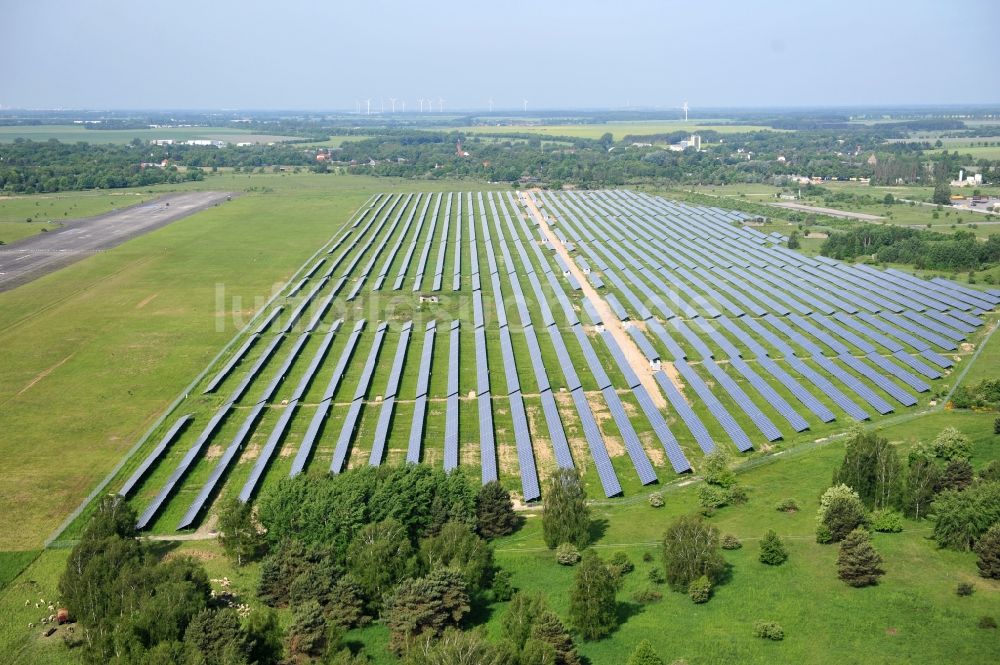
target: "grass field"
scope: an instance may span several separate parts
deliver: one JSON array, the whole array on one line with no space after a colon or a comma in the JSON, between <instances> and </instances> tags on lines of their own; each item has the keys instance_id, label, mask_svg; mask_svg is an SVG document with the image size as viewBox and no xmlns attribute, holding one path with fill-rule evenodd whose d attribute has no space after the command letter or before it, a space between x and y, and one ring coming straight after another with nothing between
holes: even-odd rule
<instances>
[{"instance_id":1,"label":"grass field","mask_svg":"<svg viewBox=\"0 0 1000 665\"><path fill-rule=\"evenodd\" d=\"M41 232L45 229L56 229L67 220L93 216L140 203L154 197L150 192L129 190L111 191L72 192L52 194L0 197L0 240L7 244Z\"/></svg>"},{"instance_id":2,"label":"grass field","mask_svg":"<svg viewBox=\"0 0 1000 665\"><path fill-rule=\"evenodd\" d=\"M36 141L47 141L53 139L63 142L74 142L127 144L137 137L145 142L157 139L171 139L178 141L198 139L223 140L231 143L242 142L252 142L263 143L284 141L295 137L289 137L256 133L245 129L221 127L177 127L150 129L89 130L82 125L40 125L36 126L0 126L0 143L13 141L18 138Z\"/></svg>"},{"instance_id":3,"label":"grass field","mask_svg":"<svg viewBox=\"0 0 1000 665\"><path fill-rule=\"evenodd\" d=\"M667 489L665 508L653 510L640 495L631 501L597 502L593 508L599 536L594 546L603 557L624 550L636 566L617 595L622 626L604 641L580 644L580 650L593 664L617 663L642 639L649 639L664 660L684 658L693 664L826 662L832 652L843 663L895 663L992 662L1000 653L994 632L975 627L981 615L997 616L1000 585L977 576L974 554L939 550L928 537L931 523L906 520L902 534L874 534L874 544L885 559L886 574L877 588L853 589L838 581L835 571L836 547L814 543L815 511L820 497L843 453L843 443L836 441L771 458L740 473L740 481L751 492L748 504L721 509L710 521L722 531L743 539L744 549L724 553L732 572L706 605L693 606L687 596L657 586L664 599L646 606L634 602L633 593L650 587L648 571L659 564L658 540L672 517L697 510L695 486ZM45 551L18 580L0 592L0 613L9 619L0 628L0 651L27 665L78 662L59 640L39 637L39 631L25 628L40 612L23 601L52 598L68 549ZM561 616L566 616L574 569L559 566L542 542L539 515L531 512L520 532L496 542L496 562L513 573L516 588L541 591ZM1000 456L992 427L993 414L939 412L880 430L903 452L916 441L928 439L946 426L955 425L973 439L975 467ZM203 562L212 578L228 576L241 600L260 607L254 595L259 575L259 564L234 570L213 541L166 544L166 551L193 555ZM785 542L791 558L782 566L771 568L757 562L757 539L768 529L775 529ZM347 640L362 646L377 665L392 663L385 650L387 631L378 625L346 635ZM785 641L773 644L752 637L752 625L758 619L778 621L785 630ZM488 633L499 638L504 603L488 606ZM779 514L772 506L784 498L796 499L800 512ZM954 590L959 582L971 582L977 590L971 597L958 597ZM290 613L281 611L282 624L290 621ZM654 561L642 561L647 552Z\"/></svg>"}]
</instances>

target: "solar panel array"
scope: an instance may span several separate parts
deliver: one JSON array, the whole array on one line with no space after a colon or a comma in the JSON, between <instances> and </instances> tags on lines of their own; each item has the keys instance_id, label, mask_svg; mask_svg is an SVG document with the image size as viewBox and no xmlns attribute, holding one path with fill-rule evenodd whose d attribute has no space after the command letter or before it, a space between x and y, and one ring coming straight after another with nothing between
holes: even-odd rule
<instances>
[{"instance_id":1,"label":"solar panel array","mask_svg":"<svg viewBox=\"0 0 1000 665\"><path fill-rule=\"evenodd\" d=\"M1000 301L1000 293L788 251L781 233L762 233L743 224L743 213L680 203L626 190L521 193L376 194L291 280L285 293L257 317L235 351L212 372L202 391L218 402L175 420L122 485L121 494L131 496L146 483L157 487L137 524L147 529L197 465L203 479L177 528L195 525L254 436L262 440L238 498L249 502L263 483L281 445L298 446L289 473L305 472L316 450L332 450L331 472L342 471L357 446L370 444L368 464L433 461L449 471L474 460L461 456L459 418L463 401L477 408L479 460L482 482L519 475L521 496L528 501L541 497L537 453L548 446L555 466L593 467L607 497L623 491L601 418L606 417L641 484L659 480L650 454L659 446L675 473L692 469L686 451L731 445L741 452L844 417L862 419L914 406L955 363L962 344L981 329ZM391 318L377 325L365 356L355 357L365 333L365 320L356 320L345 340L337 335L343 320L325 321L363 309L367 292L386 289L422 292L411 322ZM436 344L438 304L421 289L437 294L450 271L452 289L470 304L450 324L447 343ZM412 420L402 423L399 390L416 371ZM461 324L471 325L473 356L461 367ZM414 324L425 325L420 354L408 353ZM399 332L392 360L381 359L385 337ZM226 431L221 456L209 460L203 452L216 441ZM431 380L436 355L448 366L439 384ZM570 447L574 436L586 441L589 460ZM375 374L386 379L381 396L371 396ZM292 371L300 378L293 390L279 392ZM340 388L347 375L358 378L349 396ZM325 432L331 413L337 413L338 431ZM538 220L527 202L532 201L544 211ZM443 417L443 444L434 435ZM242 418L229 429L228 420L236 412ZM502 452L511 443L517 459Z\"/></svg>"}]
</instances>

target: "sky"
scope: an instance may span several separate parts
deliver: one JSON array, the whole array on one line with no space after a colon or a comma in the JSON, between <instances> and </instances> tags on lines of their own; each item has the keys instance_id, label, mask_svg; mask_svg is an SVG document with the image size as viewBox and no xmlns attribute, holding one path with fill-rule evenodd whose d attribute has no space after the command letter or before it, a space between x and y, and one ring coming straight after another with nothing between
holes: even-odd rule
<instances>
[{"instance_id":1,"label":"sky","mask_svg":"<svg viewBox=\"0 0 1000 665\"><path fill-rule=\"evenodd\" d=\"M1000 0L875 0L863 3L786 0L646 1L640 0L424 1L190 0L0 0L0 105L6 108L152 109L253 109L352 110L366 99L415 110L419 98L442 100L445 109L482 109L493 99L496 108L566 108L679 107L686 99L692 108L1000 103Z\"/></svg>"}]
</instances>

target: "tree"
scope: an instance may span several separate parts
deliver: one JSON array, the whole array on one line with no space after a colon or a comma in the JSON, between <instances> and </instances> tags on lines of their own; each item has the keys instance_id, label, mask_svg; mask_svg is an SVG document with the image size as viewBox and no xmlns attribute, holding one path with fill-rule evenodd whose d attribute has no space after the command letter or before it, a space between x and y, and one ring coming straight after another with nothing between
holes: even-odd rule
<instances>
[{"instance_id":1,"label":"tree","mask_svg":"<svg viewBox=\"0 0 1000 665\"><path fill-rule=\"evenodd\" d=\"M317 601L309 601L295 608L293 615L293 622L288 635L288 651L293 655L299 655L307 657L317 657L323 654L327 646L327 623L324 617L322 608Z\"/></svg>"},{"instance_id":2,"label":"tree","mask_svg":"<svg viewBox=\"0 0 1000 665\"><path fill-rule=\"evenodd\" d=\"M546 487L542 518L543 534L546 545L552 549L565 542L571 543L580 548L586 547L589 541L590 514L581 480L578 473L575 469L560 468L550 477Z\"/></svg>"},{"instance_id":3,"label":"tree","mask_svg":"<svg viewBox=\"0 0 1000 665\"><path fill-rule=\"evenodd\" d=\"M588 640L595 640L607 636L617 625L616 600L617 583L600 557L591 550L587 550L584 554L576 573L575 584L571 593L569 614L571 625Z\"/></svg>"},{"instance_id":4,"label":"tree","mask_svg":"<svg viewBox=\"0 0 1000 665\"><path fill-rule=\"evenodd\" d=\"M852 531L860 527L867 527L869 522L867 514L859 499L852 497L837 497L832 500L827 507L822 523L829 537L829 542L838 542L842 540Z\"/></svg>"},{"instance_id":5,"label":"tree","mask_svg":"<svg viewBox=\"0 0 1000 665\"><path fill-rule=\"evenodd\" d=\"M736 477L731 468L731 459L727 452L719 448L705 456L703 473L706 482L710 484L726 488L730 487L736 484Z\"/></svg>"},{"instance_id":6,"label":"tree","mask_svg":"<svg viewBox=\"0 0 1000 665\"><path fill-rule=\"evenodd\" d=\"M932 203L939 205L951 205L951 192L950 187L947 182L941 181L936 184L934 190L932 198Z\"/></svg>"},{"instance_id":7,"label":"tree","mask_svg":"<svg viewBox=\"0 0 1000 665\"><path fill-rule=\"evenodd\" d=\"M348 570L361 588L372 607L377 608L382 596L398 582L414 570L413 547L402 524L392 518L378 523L365 526L352 541L347 552L347 562Z\"/></svg>"},{"instance_id":8,"label":"tree","mask_svg":"<svg viewBox=\"0 0 1000 665\"><path fill-rule=\"evenodd\" d=\"M885 573L881 567L882 559L872 545L869 533L864 529L855 529L848 534L841 544L837 562L839 578L851 586L858 587L868 586L877 584L879 577Z\"/></svg>"},{"instance_id":9,"label":"tree","mask_svg":"<svg viewBox=\"0 0 1000 665\"><path fill-rule=\"evenodd\" d=\"M875 509L889 508L899 504L902 479L902 467L895 449L886 438L858 427L854 429L846 444L845 457L840 467L834 475L833 485L845 484L855 490L864 504Z\"/></svg>"},{"instance_id":10,"label":"tree","mask_svg":"<svg viewBox=\"0 0 1000 665\"><path fill-rule=\"evenodd\" d=\"M963 459L967 460L971 458L972 450L971 442L967 436L963 434L957 429L953 427L947 427L939 433L932 443L932 450L936 456L947 461L951 461L957 459Z\"/></svg>"},{"instance_id":11,"label":"tree","mask_svg":"<svg viewBox=\"0 0 1000 665\"><path fill-rule=\"evenodd\" d=\"M402 661L405 665L510 665L514 660L514 656L501 645L494 645L485 636L481 630L463 631L453 628L447 628L439 640L427 635L414 641ZM370 662L366 658L364 663Z\"/></svg>"},{"instance_id":12,"label":"tree","mask_svg":"<svg viewBox=\"0 0 1000 665\"><path fill-rule=\"evenodd\" d=\"M421 542L420 553L422 561L428 570L435 570L439 568L451 568L460 572L470 590L477 591L485 588L492 576L493 564L493 550L487 542L475 534L468 525L458 522L447 522L436 535L426 538Z\"/></svg>"},{"instance_id":13,"label":"tree","mask_svg":"<svg viewBox=\"0 0 1000 665\"><path fill-rule=\"evenodd\" d=\"M947 463L941 475L936 490L941 491L946 489L959 490L964 490L972 484L974 477L974 470L968 459L956 458Z\"/></svg>"},{"instance_id":14,"label":"tree","mask_svg":"<svg viewBox=\"0 0 1000 665\"><path fill-rule=\"evenodd\" d=\"M422 636L439 637L447 626L457 626L470 609L469 598L461 575L455 571L439 569L422 578L409 578L404 580L391 592L386 595L384 602L383 619L390 632L390 648L399 655L412 639Z\"/></svg>"},{"instance_id":15,"label":"tree","mask_svg":"<svg viewBox=\"0 0 1000 665\"><path fill-rule=\"evenodd\" d=\"M895 198L891 193L887 193L883 199L883 204L889 206L893 205L895 202Z\"/></svg>"},{"instance_id":16,"label":"tree","mask_svg":"<svg viewBox=\"0 0 1000 665\"><path fill-rule=\"evenodd\" d=\"M719 533L715 527L706 523L700 515L679 516L668 528L664 534L662 551L666 580L675 591L685 592L692 581L703 575L714 584L719 582L725 569L725 562L719 550Z\"/></svg>"},{"instance_id":17,"label":"tree","mask_svg":"<svg viewBox=\"0 0 1000 665\"><path fill-rule=\"evenodd\" d=\"M788 249L800 249L801 245L799 237L799 233L797 231L793 231L788 238L787 245Z\"/></svg>"},{"instance_id":18,"label":"tree","mask_svg":"<svg viewBox=\"0 0 1000 665\"><path fill-rule=\"evenodd\" d=\"M363 625L370 619L365 614L363 591L359 584L349 575L338 580L332 590L329 603L326 607L327 618L330 623L346 630Z\"/></svg>"},{"instance_id":19,"label":"tree","mask_svg":"<svg viewBox=\"0 0 1000 665\"><path fill-rule=\"evenodd\" d=\"M918 519L925 516L935 495L935 490L940 480L941 470L933 460L923 457L917 456L910 459L903 498L903 509L908 516Z\"/></svg>"},{"instance_id":20,"label":"tree","mask_svg":"<svg viewBox=\"0 0 1000 665\"><path fill-rule=\"evenodd\" d=\"M219 539L223 549L238 567L256 558L262 550L265 542L263 535L254 521L252 507L249 502L245 503L234 497L223 500L219 513L218 527L220 532Z\"/></svg>"},{"instance_id":21,"label":"tree","mask_svg":"<svg viewBox=\"0 0 1000 665\"><path fill-rule=\"evenodd\" d=\"M945 490L938 495L934 503L934 511L936 518L933 536L940 547L958 550L970 550L979 538L994 524L1000 521L1000 482L980 482L963 491Z\"/></svg>"},{"instance_id":22,"label":"tree","mask_svg":"<svg viewBox=\"0 0 1000 665\"><path fill-rule=\"evenodd\" d=\"M511 641L517 650L522 649L530 636L533 625L537 619L547 608L547 604L543 595L538 592L526 592L522 591L514 594L501 620L501 630L504 637Z\"/></svg>"},{"instance_id":23,"label":"tree","mask_svg":"<svg viewBox=\"0 0 1000 665\"><path fill-rule=\"evenodd\" d=\"M655 651L649 641L644 639L637 646L632 652L625 665L664 665L664 662Z\"/></svg>"},{"instance_id":24,"label":"tree","mask_svg":"<svg viewBox=\"0 0 1000 665\"><path fill-rule=\"evenodd\" d=\"M760 544L760 551L759 560L763 563L769 565L779 565L785 561L788 557L784 544L774 530L768 530Z\"/></svg>"},{"instance_id":25,"label":"tree","mask_svg":"<svg viewBox=\"0 0 1000 665\"><path fill-rule=\"evenodd\" d=\"M537 618L532 626L531 637L526 644L539 643L547 646L546 653L550 650L554 656L553 665L580 665L580 659L571 635L563 623L554 612L545 610Z\"/></svg>"},{"instance_id":26,"label":"tree","mask_svg":"<svg viewBox=\"0 0 1000 665\"><path fill-rule=\"evenodd\" d=\"M982 577L992 579L1000 579L1000 522L993 525L976 543L974 550L978 556L977 566Z\"/></svg>"},{"instance_id":27,"label":"tree","mask_svg":"<svg viewBox=\"0 0 1000 665\"><path fill-rule=\"evenodd\" d=\"M482 486L476 498L476 526L480 535L488 540L513 533L517 526L518 519L513 507L509 492L496 481L492 481Z\"/></svg>"}]
</instances>

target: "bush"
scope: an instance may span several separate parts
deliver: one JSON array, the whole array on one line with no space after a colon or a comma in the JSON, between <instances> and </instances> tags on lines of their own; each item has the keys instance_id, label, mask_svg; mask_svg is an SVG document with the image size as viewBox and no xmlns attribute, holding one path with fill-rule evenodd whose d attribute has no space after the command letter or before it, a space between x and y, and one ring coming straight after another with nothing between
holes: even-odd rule
<instances>
[{"instance_id":1,"label":"bush","mask_svg":"<svg viewBox=\"0 0 1000 665\"><path fill-rule=\"evenodd\" d=\"M970 439L954 427L947 427L935 438L932 444L932 449L936 456L948 461L956 459L963 459L968 460L972 454L972 448Z\"/></svg>"},{"instance_id":2,"label":"bush","mask_svg":"<svg viewBox=\"0 0 1000 665\"><path fill-rule=\"evenodd\" d=\"M788 557L787 552L779 536L773 530L769 530L761 541L759 560L763 563L769 565L779 565L785 561Z\"/></svg>"},{"instance_id":3,"label":"bush","mask_svg":"<svg viewBox=\"0 0 1000 665\"><path fill-rule=\"evenodd\" d=\"M832 535L829 528L825 524L821 524L817 525L816 532L816 542L822 544L828 544L832 542Z\"/></svg>"},{"instance_id":4,"label":"bush","mask_svg":"<svg viewBox=\"0 0 1000 665\"><path fill-rule=\"evenodd\" d=\"M725 534L721 540L721 548L727 550L736 550L742 548L742 543L739 538L732 534Z\"/></svg>"},{"instance_id":5,"label":"bush","mask_svg":"<svg viewBox=\"0 0 1000 665\"><path fill-rule=\"evenodd\" d=\"M872 529L878 532L889 533L897 533L902 531L903 524L901 515L895 511L887 510L876 510L871 517L871 523Z\"/></svg>"},{"instance_id":6,"label":"bush","mask_svg":"<svg viewBox=\"0 0 1000 665\"><path fill-rule=\"evenodd\" d=\"M663 571L658 568L654 568L649 571L648 576L649 581L654 584L663 585L666 581L665 575Z\"/></svg>"},{"instance_id":7,"label":"bush","mask_svg":"<svg viewBox=\"0 0 1000 665\"><path fill-rule=\"evenodd\" d=\"M648 563L649 562L653 561L653 557L654 558L652 553L647 551L643 555L643 561Z\"/></svg>"},{"instance_id":8,"label":"bush","mask_svg":"<svg viewBox=\"0 0 1000 665\"><path fill-rule=\"evenodd\" d=\"M655 492L650 494L648 500L650 505L655 508L663 507L665 503L661 492Z\"/></svg>"},{"instance_id":9,"label":"bush","mask_svg":"<svg viewBox=\"0 0 1000 665\"><path fill-rule=\"evenodd\" d=\"M646 588L638 591L633 594L633 599L636 603L643 604L649 604L660 601L663 594L651 587Z\"/></svg>"},{"instance_id":10,"label":"bush","mask_svg":"<svg viewBox=\"0 0 1000 665\"><path fill-rule=\"evenodd\" d=\"M615 577L620 577L634 570L634 565L625 552L616 552L611 558L609 562L609 568Z\"/></svg>"},{"instance_id":11,"label":"bush","mask_svg":"<svg viewBox=\"0 0 1000 665\"><path fill-rule=\"evenodd\" d=\"M984 616L980 618L978 623L978 627L982 629L996 629L998 624L996 620L991 616Z\"/></svg>"},{"instance_id":12,"label":"bush","mask_svg":"<svg viewBox=\"0 0 1000 665\"><path fill-rule=\"evenodd\" d=\"M497 569L494 574L491 586L494 601L501 602L509 601L516 590L513 585L513 578L511 573L504 569Z\"/></svg>"},{"instance_id":13,"label":"bush","mask_svg":"<svg viewBox=\"0 0 1000 665\"><path fill-rule=\"evenodd\" d=\"M754 636L759 638L777 641L783 640L784 634L782 627L777 622L758 620L754 626Z\"/></svg>"},{"instance_id":14,"label":"bush","mask_svg":"<svg viewBox=\"0 0 1000 665\"><path fill-rule=\"evenodd\" d=\"M956 590L956 595L962 597L966 597L971 596L974 592L974 587L971 583L963 582L957 585Z\"/></svg>"},{"instance_id":15,"label":"bush","mask_svg":"<svg viewBox=\"0 0 1000 665\"><path fill-rule=\"evenodd\" d=\"M723 449L719 448L705 457L704 478L707 483L713 485L726 488L736 484L736 477L730 467L730 457Z\"/></svg>"},{"instance_id":16,"label":"bush","mask_svg":"<svg viewBox=\"0 0 1000 665\"><path fill-rule=\"evenodd\" d=\"M857 497L836 497L830 501L821 523L829 530L830 542L840 542L852 531L858 528L867 528L869 522L867 514L863 505Z\"/></svg>"},{"instance_id":17,"label":"bush","mask_svg":"<svg viewBox=\"0 0 1000 665\"><path fill-rule=\"evenodd\" d=\"M563 543L556 549L556 558L559 565L572 566L580 562L581 556L579 551L572 543Z\"/></svg>"},{"instance_id":18,"label":"bush","mask_svg":"<svg viewBox=\"0 0 1000 665\"><path fill-rule=\"evenodd\" d=\"M799 509L795 500L790 498L786 498L779 502L775 505L775 509L780 512L797 512Z\"/></svg>"},{"instance_id":19,"label":"bush","mask_svg":"<svg viewBox=\"0 0 1000 665\"><path fill-rule=\"evenodd\" d=\"M711 594L712 585L709 579L704 575L690 582L688 589L688 594L694 603L699 604L707 602L710 598Z\"/></svg>"},{"instance_id":20,"label":"bush","mask_svg":"<svg viewBox=\"0 0 1000 665\"><path fill-rule=\"evenodd\" d=\"M642 640L628 658L626 665L664 665L664 662L655 651L648 640Z\"/></svg>"},{"instance_id":21,"label":"bush","mask_svg":"<svg viewBox=\"0 0 1000 665\"><path fill-rule=\"evenodd\" d=\"M699 504L704 509L711 511L724 506L728 504L728 493L725 488L713 485L705 484L698 487L698 496Z\"/></svg>"}]
</instances>

